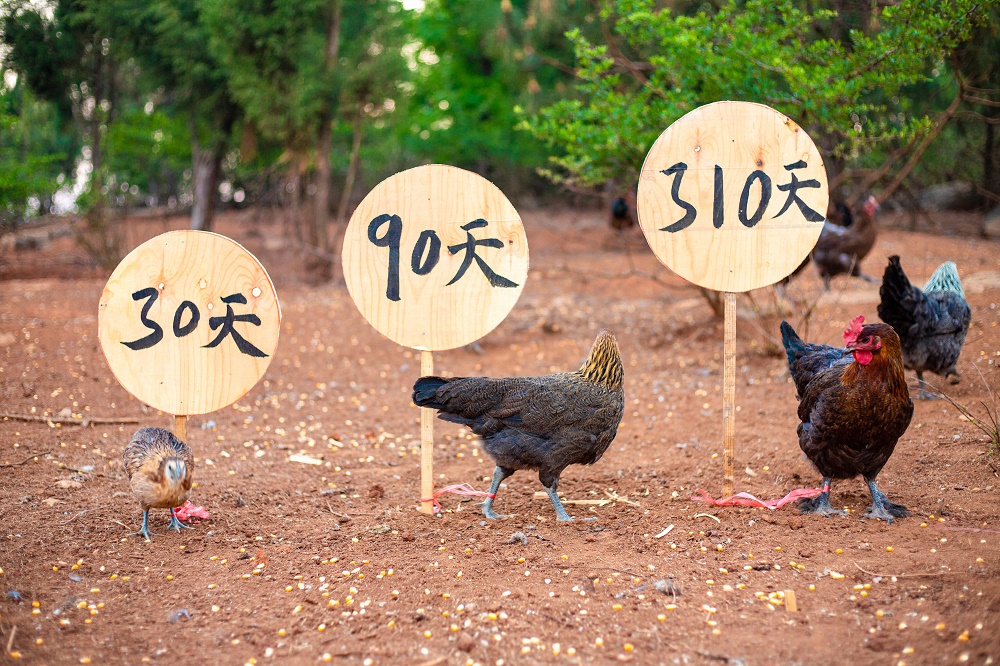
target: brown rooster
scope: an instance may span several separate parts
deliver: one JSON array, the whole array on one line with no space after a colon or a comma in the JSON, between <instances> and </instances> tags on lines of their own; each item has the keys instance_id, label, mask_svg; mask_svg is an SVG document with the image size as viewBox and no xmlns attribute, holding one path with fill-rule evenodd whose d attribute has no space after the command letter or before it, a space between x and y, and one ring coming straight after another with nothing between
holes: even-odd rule
<instances>
[{"instance_id":1,"label":"brown rooster","mask_svg":"<svg viewBox=\"0 0 1000 666\"><path fill-rule=\"evenodd\" d=\"M832 479L848 479L860 474L865 479L872 497L872 505L865 517L885 519L888 524L896 517L908 516L907 508L889 501L876 485L876 478L909 425L914 409L906 384L899 337L890 325L880 323L863 325L864 317L858 315L844 333L846 349L803 342L787 322L781 324L782 338L800 402L798 412L801 421L797 429L800 447L823 477L822 493L814 499L803 500L798 504L803 513L816 513L827 516L845 513L830 506L829 492Z\"/></svg>"},{"instance_id":2,"label":"brown rooster","mask_svg":"<svg viewBox=\"0 0 1000 666\"><path fill-rule=\"evenodd\" d=\"M167 508L171 510L171 519L168 529L179 530L190 527L180 522L174 512L174 508L184 504L192 485L193 457L189 446L175 437L170 431L160 428L143 428L136 432L124 450L123 459L133 495L138 499L143 511L143 520L141 530L135 534L142 535L147 541L151 539L148 529L148 516L150 508Z\"/></svg>"},{"instance_id":3,"label":"brown rooster","mask_svg":"<svg viewBox=\"0 0 1000 666\"><path fill-rule=\"evenodd\" d=\"M558 478L566 467L573 464L592 464L599 460L615 437L624 409L623 368L616 339L610 331L602 331L598 336L584 365L577 372L552 374L538 377L498 378L477 377L446 379L438 377L419 378L414 386L413 400L416 405L439 410L440 419L469 426L484 442L484 449L496 463L489 495L483 506L484 515L491 520L500 517L493 510L493 501L501 482L519 469L536 470L560 521L570 520L557 495Z\"/></svg>"}]
</instances>

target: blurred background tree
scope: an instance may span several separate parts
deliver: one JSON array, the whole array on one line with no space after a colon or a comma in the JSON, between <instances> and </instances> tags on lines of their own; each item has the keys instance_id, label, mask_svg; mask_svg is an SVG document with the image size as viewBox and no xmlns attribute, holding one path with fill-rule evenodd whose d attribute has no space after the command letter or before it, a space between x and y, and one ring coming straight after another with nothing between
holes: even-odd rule
<instances>
[{"instance_id":1,"label":"blurred background tree","mask_svg":"<svg viewBox=\"0 0 1000 666\"><path fill-rule=\"evenodd\" d=\"M575 45L578 67L577 96L556 102L529 118L523 126L556 151L545 174L557 182L591 187L613 180L621 187L634 186L647 149L670 123L702 104L727 99L760 102L781 111L805 128L823 153L834 188L846 180L859 181L866 190L883 178L901 174L895 166L907 158L917 159L954 113L962 92L948 95L949 107L938 114L928 103L928 87L948 89L952 79L964 80L961 71L949 72L945 63L985 17L980 3L970 0L905 0L875 11L868 5L835 2L836 10L787 0L722 3L717 9L701 5L687 13L660 6L652 0L618 0L607 5L601 14L614 26L597 45L576 30L568 35Z\"/></svg>"},{"instance_id":2,"label":"blurred background tree","mask_svg":"<svg viewBox=\"0 0 1000 666\"><path fill-rule=\"evenodd\" d=\"M876 4L859 0L748 2L717 0L205 0L0 0L0 163L0 207L8 228L43 213L78 213L82 238L102 263L114 264L119 241L109 215L120 221L134 207L159 207L190 215L190 227L210 230L216 205L278 210L318 281L333 276L343 224L362 194L390 173L421 164L443 161L489 177L519 205L554 203L634 188L641 160L657 135L675 119L700 104L725 98L764 102L793 117L818 141L835 185L910 202L928 185L958 180L971 183L978 206L1000 203L1000 49L998 0L906 0Z\"/></svg>"}]
</instances>

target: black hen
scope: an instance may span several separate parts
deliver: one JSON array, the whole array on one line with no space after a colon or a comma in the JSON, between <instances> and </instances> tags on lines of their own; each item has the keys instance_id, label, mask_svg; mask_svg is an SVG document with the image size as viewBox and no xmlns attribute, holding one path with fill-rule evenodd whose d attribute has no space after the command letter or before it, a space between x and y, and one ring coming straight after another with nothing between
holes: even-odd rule
<instances>
[{"instance_id":1,"label":"black hen","mask_svg":"<svg viewBox=\"0 0 1000 666\"><path fill-rule=\"evenodd\" d=\"M484 449L496 463L490 493L483 506L486 518L495 519L493 501L501 482L517 470L525 469L536 470L560 520L570 520L557 495L558 478L566 467L573 464L592 464L599 460L615 437L624 409L623 368L614 334L603 330L598 336L584 365L577 372L552 374L538 377L498 378L479 377L459 378L422 377L414 385L413 402L419 406L437 409L442 420L469 426L484 441Z\"/></svg>"},{"instance_id":2,"label":"black hen","mask_svg":"<svg viewBox=\"0 0 1000 666\"><path fill-rule=\"evenodd\" d=\"M922 290L911 284L901 266L899 256L894 255L889 258L880 290L881 302L877 309L881 319L892 326L900 336L905 367L916 371L919 385L918 397L927 399L933 396L926 391L922 372L927 371L946 377L953 375L952 383L958 383L959 377L956 367L971 321L971 310L964 297L964 292L954 262L946 262L937 269Z\"/></svg>"}]
</instances>

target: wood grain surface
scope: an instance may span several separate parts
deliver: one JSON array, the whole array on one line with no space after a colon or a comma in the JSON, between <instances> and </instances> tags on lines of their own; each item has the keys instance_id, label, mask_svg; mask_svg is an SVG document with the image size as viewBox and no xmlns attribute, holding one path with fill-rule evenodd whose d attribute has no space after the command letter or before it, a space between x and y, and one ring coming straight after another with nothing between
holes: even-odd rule
<instances>
[{"instance_id":1,"label":"wood grain surface","mask_svg":"<svg viewBox=\"0 0 1000 666\"><path fill-rule=\"evenodd\" d=\"M345 236L343 262L348 291L362 314L378 331L398 344L421 350L448 350L474 342L497 326L514 307L528 275L528 247L525 232L516 210L498 188L477 174L445 165L426 165L395 174L376 186L365 198L351 217ZM473 258L461 277L455 280L466 258L470 233L474 240L496 239L502 247L476 246L472 249L493 274L505 280L508 286L494 286L479 261ZM398 215L398 241L390 242L390 221L384 221L373 228L373 219ZM432 260L432 232L439 241L436 265ZM466 230L461 227L477 220L486 220L486 225Z\"/></svg>"},{"instance_id":2,"label":"wood grain surface","mask_svg":"<svg viewBox=\"0 0 1000 666\"><path fill-rule=\"evenodd\" d=\"M186 230L167 232L140 245L119 264L105 286L99 305L99 334L103 352L116 378L133 396L157 409L176 415L205 414L233 403L247 393L265 373L278 344L281 314L274 286L260 262L235 241L213 233ZM265 356L252 356L237 348L237 334ZM150 346L133 350L125 342L141 348L155 335L156 326L161 330L160 339ZM136 292L155 290L156 299L149 303L149 296L135 299ZM247 303L221 301L238 293ZM260 325L239 318L253 315L260 319ZM225 325L228 307L232 308L231 328ZM142 320L142 310L148 306L146 325ZM194 308L199 312L197 324L193 324ZM217 318L215 331L211 327L212 319Z\"/></svg>"},{"instance_id":3,"label":"wood grain surface","mask_svg":"<svg viewBox=\"0 0 1000 666\"><path fill-rule=\"evenodd\" d=\"M659 260L680 276L700 286L718 291L743 292L775 283L792 272L811 251L822 230L829 197L826 172L820 154L809 136L794 121L766 106L754 103L723 101L702 106L679 119L662 133L647 154L640 176L637 201L638 219L648 242ZM809 221L796 202L779 215L791 192L778 190L791 184L794 176L799 182L794 191L803 204L822 218L818 221ZM787 168L801 161L806 163L802 168ZM675 231L664 231L672 226L685 228Z\"/></svg>"}]
</instances>

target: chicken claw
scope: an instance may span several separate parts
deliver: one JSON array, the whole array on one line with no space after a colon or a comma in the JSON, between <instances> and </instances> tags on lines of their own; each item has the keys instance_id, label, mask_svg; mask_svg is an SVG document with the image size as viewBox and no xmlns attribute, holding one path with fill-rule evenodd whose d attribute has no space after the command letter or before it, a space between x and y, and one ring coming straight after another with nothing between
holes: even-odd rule
<instances>
[{"instance_id":1,"label":"chicken claw","mask_svg":"<svg viewBox=\"0 0 1000 666\"><path fill-rule=\"evenodd\" d=\"M146 542L151 541L151 537L148 528L148 515L149 511L147 508L143 513L143 519L141 529L137 532L129 534L128 536L143 536Z\"/></svg>"},{"instance_id":2,"label":"chicken claw","mask_svg":"<svg viewBox=\"0 0 1000 666\"><path fill-rule=\"evenodd\" d=\"M874 479L866 481L872 496L873 503L869 508L868 512L861 516L865 518L881 519L886 521L886 524L891 524L894 517L903 517L911 515L909 510L904 506L889 501L885 495L876 486Z\"/></svg>"},{"instance_id":3,"label":"chicken claw","mask_svg":"<svg viewBox=\"0 0 1000 666\"><path fill-rule=\"evenodd\" d=\"M847 515L845 511L836 509L829 503L829 490L831 478L823 478L823 492L814 498L808 498L800 500L797 504L798 507L803 514L817 514L829 517L836 515L841 516Z\"/></svg>"},{"instance_id":4,"label":"chicken claw","mask_svg":"<svg viewBox=\"0 0 1000 666\"><path fill-rule=\"evenodd\" d=\"M171 509L171 521L167 529L170 530L176 530L179 534L182 528L185 529L194 529L193 527L186 525L177 518L175 514L175 509Z\"/></svg>"}]
</instances>

